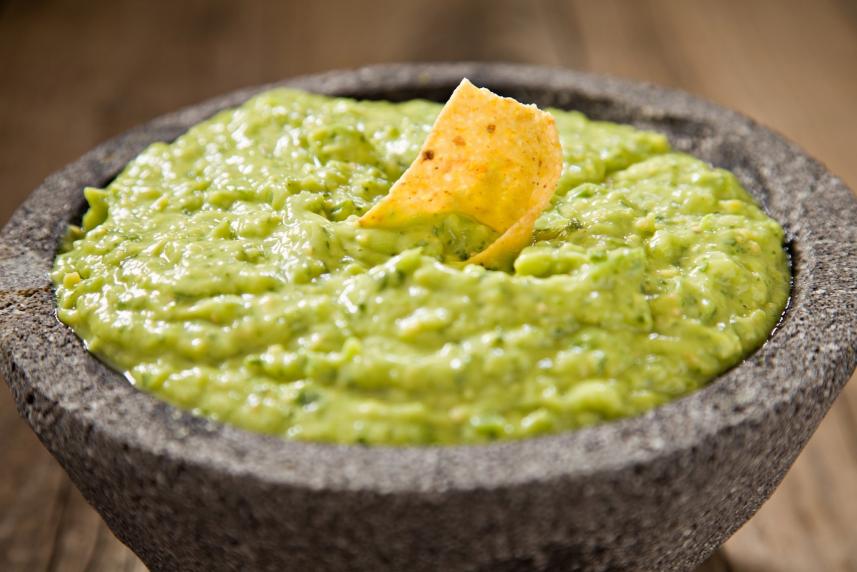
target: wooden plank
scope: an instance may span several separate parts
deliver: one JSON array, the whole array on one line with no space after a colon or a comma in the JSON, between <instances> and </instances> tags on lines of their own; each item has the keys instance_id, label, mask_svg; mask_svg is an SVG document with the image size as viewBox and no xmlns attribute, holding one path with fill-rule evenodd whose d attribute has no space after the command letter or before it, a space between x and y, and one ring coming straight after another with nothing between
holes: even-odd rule
<instances>
[{"instance_id":1,"label":"wooden plank","mask_svg":"<svg viewBox=\"0 0 857 572\"><path fill-rule=\"evenodd\" d=\"M0 457L3 461L0 465L0 570L42 570L47 568L52 557L55 540L61 533L61 523L72 487L66 476L44 449L30 430L18 417L14 409L9 392L3 388L0 392Z\"/></svg>"},{"instance_id":2,"label":"wooden plank","mask_svg":"<svg viewBox=\"0 0 857 572\"><path fill-rule=\"evenodd\" d=\"M86 502L77 490L72 488L54 547L53 557L47 569L51 572L109 572L113 571L132 572L141 572L147 569L133 553L116 538L93 509Z\"/></svg>"}]
</instances>

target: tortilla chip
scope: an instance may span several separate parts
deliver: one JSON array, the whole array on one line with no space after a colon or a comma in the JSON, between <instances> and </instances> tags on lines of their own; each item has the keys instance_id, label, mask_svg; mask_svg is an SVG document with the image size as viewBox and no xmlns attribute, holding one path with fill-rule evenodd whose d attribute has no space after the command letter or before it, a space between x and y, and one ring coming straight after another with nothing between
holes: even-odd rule
<instances>
[{"instance_id":1,"label":"tortilla chip","mask_svg":"<svg viewBox=\"0 0 857 572\"><path fill-rule=\"evenodd\" d=\"M431 215L458 213L469 217L502 234L488 248L470 258L468 262L495 268L505 265L531 240L533 224L553 196L562 168L562 153L554 118L534 105L524 105L510 98L499 97L486 89L479 89L464 78L441 111L417 158L393 186L388 195L359 219L359 225L370 227L400 228Z\"/></svg>"}]
</instances>

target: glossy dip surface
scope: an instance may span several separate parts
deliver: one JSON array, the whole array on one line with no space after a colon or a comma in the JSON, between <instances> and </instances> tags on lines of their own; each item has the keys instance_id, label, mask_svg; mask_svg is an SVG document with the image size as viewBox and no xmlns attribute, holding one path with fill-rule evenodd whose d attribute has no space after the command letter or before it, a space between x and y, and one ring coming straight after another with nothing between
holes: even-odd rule
<instances>
[{"instance_id":1,"label":"glossy dip surface","mask_svg":"<svg viewBox=\"0 0 857 572\"><path fill-rule=\"evenodd\" d=\"M90 206L80 229L73 229L54 269L60 319L74 328L95 354L126 374L135 385L178 406L243 428L296 439L375 444L476 443L559 431L633 415L697 389L761 345L777 321L789 294L789 274L781 227L763 213L732 174L670 149L665 136L592 120L578 113L554 110L566 164L553 203L538 220L532 242L505 272L460 263L495 238L491 230L457 216L434 219L403 231L359 228L355 219L379 200L414 158L441 106L433 102L359 102L278 88L201 123L173 143L152 144L104 189L85 189Z\"/></svg>"}]
</instances>

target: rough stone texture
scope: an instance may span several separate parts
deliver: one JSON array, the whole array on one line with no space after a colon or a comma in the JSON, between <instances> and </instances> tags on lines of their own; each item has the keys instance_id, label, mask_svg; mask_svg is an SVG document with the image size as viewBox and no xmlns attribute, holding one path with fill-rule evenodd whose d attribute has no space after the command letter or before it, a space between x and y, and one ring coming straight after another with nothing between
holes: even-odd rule
<instances>
[{"instance_id":1,"label":"rough stone texture","mask_svg":"<svg viewBox=\"0 0 857 572\"><path fill-rule=\"evenodd\" d=\"M56 320L48 272L62 229L83 210L82 186L104 184L151 141L170 140L214 111L237 104L263 87L240 91L164 117L107 142L43 182L0 235L0 373L8 381L20 412L116 534L154 570L403 570L492 571L545 570L681 570L696 566L745 521L772 492L824 415L857 363L857 202L842 182L791 143L740 115L676 91L568 71L513 65L441 64L385 66L299 78L284 83L320 92L397 100L418 97L444 100L463 76L517 99L581 110L592 116L666 131L674 145L734 171L788 231L793 251L794 293L784 320L765 346L703 390L636 418L570 433L490 446L407 448L368 448L286 442L195 418L138 391L87 353L73 333Z\"/></svg>"}]
</instances>

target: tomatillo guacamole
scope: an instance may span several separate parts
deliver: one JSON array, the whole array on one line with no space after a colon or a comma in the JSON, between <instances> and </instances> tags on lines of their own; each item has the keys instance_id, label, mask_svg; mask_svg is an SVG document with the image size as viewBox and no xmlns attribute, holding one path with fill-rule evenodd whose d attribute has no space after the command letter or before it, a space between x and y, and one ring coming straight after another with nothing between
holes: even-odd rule
<instances>
[{"instance_id":1,"label":"tomatillo guacamole","mask_svg":"<svg viewBox=\"0 0 857 572\"><path fill-rule=\"evenodd\" d=\"M59 317L82 337L90 350L117 369L136 386L184 409L250 430L293 439L372 444L450 444L512 439L576 428L636 414L700 388L764 342L787 302L790 279L781 226L764 214L732 174L670 149L665 136L621 125L591 121L579 113L553 110L565 160L555 196L536 224L531 242L504 272L462 262L497 238L493 230L459 215L440 216L399 230L362 228L356 219L382 198L415 157L441 106L424 100L399 103L349 100L278 88L195 126L173 143L153 143L104 189L86 188L89 209L63 246L54 269Z\"/></svg>"}]
</instances>

